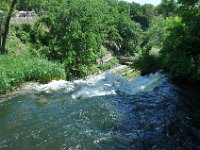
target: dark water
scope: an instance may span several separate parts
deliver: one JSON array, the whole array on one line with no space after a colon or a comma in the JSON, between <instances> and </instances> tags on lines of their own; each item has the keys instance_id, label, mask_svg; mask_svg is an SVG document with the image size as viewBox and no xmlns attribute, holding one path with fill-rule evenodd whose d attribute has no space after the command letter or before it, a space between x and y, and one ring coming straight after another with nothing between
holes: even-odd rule
<instances>
[{"instance_id":1,"label":"dark water","mask_svg":"<svg viewBox=\"0 0 200 150\"><path fill-rule=\"evenodd\" d=\"M50 92L33 92L28 94L24 94L12 97L10 100L0 103L0 149L18 150L61 149L84 149L88 150L99 149L109 149L113 150L122 149L170 149L200 149L200 103L198 89L190 87L178 87L167 79L161 82L157 82L153 89L149 90L140 91L130 95L116 90L116 94L112 93L99 96L86 96L73 99L71 95L80 90L80 86L75 86L75 90L68 92L61 90ZM108 81L104 79L104 82L97 82L99 89L103 88L108 91ZM143 86L144 82L137 82L137 86ZM97 88L90 84L87 89Z\"/></svg>"}]
</instances>

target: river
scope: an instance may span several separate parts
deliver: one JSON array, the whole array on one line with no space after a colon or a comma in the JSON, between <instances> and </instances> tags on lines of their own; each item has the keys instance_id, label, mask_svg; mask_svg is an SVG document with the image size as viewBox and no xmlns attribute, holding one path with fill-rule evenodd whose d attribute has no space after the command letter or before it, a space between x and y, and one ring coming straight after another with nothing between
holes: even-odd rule
<instances>
[{"instance_id":1,"label":"river","mask_svg":"<svg viewBox=\"0 0 200 150\"><path fill-rule=\"evenodd\" d=\"M136 78L130 81L118 76L114 76L111 72L107 72L100 75L91 77L86 80L78 80L73 82L61 81L53 81L49 84L41 85L35 84L31 86L28 91L19 93L13 96L6 97L0 104L0 149L7 150L38 150L71 149L69 150L82 149L91 150L100 149L104 150L109 149L113 150L122 149L179 149L200 149L200 117L199 92L188 88L180 87L173 83L168 75L159 72Z\"/></svg>"}]
</instances>

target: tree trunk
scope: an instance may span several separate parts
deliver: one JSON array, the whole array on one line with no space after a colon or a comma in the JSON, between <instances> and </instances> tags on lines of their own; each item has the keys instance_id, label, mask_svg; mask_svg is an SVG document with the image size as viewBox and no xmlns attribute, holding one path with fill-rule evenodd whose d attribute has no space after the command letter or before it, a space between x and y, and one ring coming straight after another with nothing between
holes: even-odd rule
<instances>
[{"instance_id":1,"label":"tree trunk","mask_svg":"<svg viewBox=\"0 0 200 150\"><path fill-rule=\"evenodd\" d=\"M0 26L0 54L1 52L1 48L2 38L1 27L1 23Z\"/></svg>"},{"instance_id":2,"label":"tree trunk","mask_svg":"<svg viewBox=\"0 0 200 150\"><path fill-rule=\"evenodd\" d=\"M7 40L7 36L9 31L10 19L11 21L12 14L14 10L15 5L17 1L18 0L13 0L11 6L10 7L10 11L9 9L8 15L6 19L5 24L3 35L1 48L1 52L2 54L6 52L6 48L5 48Z\"/></svg>"},{"instance_id":3,"label":"tree trunk","mask_svg":"<svg viewBox=\"0 0 200 150\"><path fill-rule=\"evenodd\" d=\"M0 22L0 55L2 52L2 22L4 21Z\"/></svg>"}]
</instances>

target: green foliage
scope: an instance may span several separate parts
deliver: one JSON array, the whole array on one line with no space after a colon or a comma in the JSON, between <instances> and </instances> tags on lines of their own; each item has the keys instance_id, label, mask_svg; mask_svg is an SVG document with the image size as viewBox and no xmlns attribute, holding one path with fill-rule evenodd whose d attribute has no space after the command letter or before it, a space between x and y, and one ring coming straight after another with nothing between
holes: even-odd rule
<instances>
[{"instance_id":1,"label":"green foliage","mask_svg":"<svg viewBox=\"0 0 200 150\"><path fill-rule=\"evenodd\" d=\"M108 69L112 68L112 67L117 65L118 63L119 65L119 62L117 58L114 58L112 59L108 62L104 64L98 65L98 68L102 71L108 70Z\"/></svg>"},{"instance_id":2,"label":"green foliage","mask_svg":"<svg viewBox=\"0 0 200 150\"><path fill-rule=\"evenodd\" d=\"M5 14L7 12L9 8L10 2L6 0L1 0L0 3L0 10L4 11Z\"/></svg>"},{"instance_id":3,"label":"green foliage","mask_svg":"<svg viewBox=\"0 0 200 150\"><path fill-rule=\"evenodd\" d=\"M120 35L122 39L121 43L120 44L120 54L131 56L132 56L137 52L139 51L141 47L140 46L142 39L142 35L143 33L141 29L139 24L133 21L127 16L127 17L122 15L122 16L118 18L118 30Z\"/></svg>"},{"instance_id":4,"label":"green foliage","mask_svg":"<svg viewBox=\"0 0 200 150\"><path fill-rule=\"evenodd\" d=\"M166 19L166 17L175 16L176 14L176 13L178 6L176 0L162 0L160 5L158 6L158 10L160 14L162 14Z\"/></svg>"},{"instance_id":5,"label":"green foliage","mask_svg":"<svg viewBox=\"0 0 200 150\"><path fill-rule=\"evenodd\" d=\"M145 5L143 6L135 3L119 2L115 0L88 0L90 1L82 0L73 0L46 1L42 2L41 0L34 1L32 0L28 1L20 0L17 7L20 9L30 10L30 8L37 7L38 10L48 10L48 13L40 15L37 23L32 26L28 25L16 25L11 27L13 32L9 42L9 46L11 51L21 54L22 51L26 51L25 47L35 55L45 57L51 60L55 60L64 63L67 79L79 77L83 77L90 72L90 68L96 63L96 59L105 55L101 49L102 45L109 46L114 52L114 54L130 56L133 56L137 53L143 53L142 51L148 47L150 36L145 32L149 27L155 14L155 7L152 5ZM99 69L106 69L110 65L102 65ZM20 42L22 43L15 51L14 47ZM19 39L15 41L15 35Z\"/></svg>"},{"instance_id":6,"label":"green foliage","mask_svg":"<svg viewBox=\"0 0 200 150\"><path fill-rule=\"evenodd\" d=\"M16 6L17 10L21 10L25 11L26 10L30 10L28 11L34 10L38 13L40 13L40 11L45 10L46 10L49 3L49 0L18 0L18 2Z\"/></svg>"},{"instance_id":7,"label":"green foliage","mask_svg":"<svg viewBox=\"0 0 200 150\"><path fill-rule=\"evenodd\" d=\"M70 1L72 0L60 0L59 2L55 1L50 1L48 7L49 13L41 16L39 22L36 23L32 30L30 34L30 38L33 44L40 54L46 57L51 60L58 60L65 63L66 72L69 73L71 69L73 70L75 69L80 70L82 66L90 66L96 62L96 58L101 54L101 45L106 43L106 47L108 44L116 53L126 55L133 55L137 52L141 50L149 41L145 38L142 30L140 24L131 19L130 9L132 4L128 3L122 2L117 3L117 1L92 0L88 1L78 0ZM154 8L150 6L146 5L143 10L144 14L151 14L149 11Z\"/></svg>"},{"instance_id":8,"label":"green foliage","mask_svg":"<svg viewBox=\"0 0 200 150\"><path fill-rule=\"evenodd\" d=\"M29 24L12 24L11 27L11 33L9 33L13 36L16 36L22 43L26 43L30 42L30 33L32 30L32 26Z\"/></svg>"},{"instance_id":9,"label":"green foliage","mask_svg":"<svg viewBox=\"0 0 200 150\"><path fill-rule=\"evenodd\" d=\"M65 77L64 67L59 64L55 63L49 62L47 60L39 58L34 58L20 57L5 55L1 55L0 58L0 70L1 68L0 77L0 94L4 93L15 88L18 85L23 82L30 81L35 81L45 83L43 82L48 82L54 79L64 79Z\"/></svg>"},{"instance_id":10,"label":"green foliage","mask_svg":"<svg viewBox=\"0 0 200 150\"><path fill-rule=\"evenodd\" d=\"M136 60L135 59L132 65L133 68L140 71L142 74L146 74L149 73L154 72L162 68L162 65L160 56L157 54L152 54L151 52L152 48L149 44L149 46L145 48Z\"/></svg>"},{"instance_id":11,"label":"green foliage","mask_svg":"<svg viewBox=\"0 0 200 150\"><path fill-rule=\"evenodd\" d=\"M200 45L199 47L200 39L199 27L200 25L200 13L199 0L192 1L186 0L179 0L179 8L174 0L163 0L160 6L158 6L158 11L160 8L160 13L166 18L164 19L158 16L154 18L148 31L147 34L150 40L150 44L157 47L161 47L160 55L157 56L151 55L149 50L144 48L140 54L139 59L133 63L134 68L139 69L143 73L148 73L156 70L162 68L169 70L173 76L186 79L193 80L200 80ZM169 17L174 15L178 13L179 17Z\"/></svg>"},{"instance_id":12,"label":"green foliage","mask_svg":"<svg viewBox=\"0 0 200 150\"><path fill-rule=\"evenodd\" d=\"M155 47L162 47L166 37L166 31L167 25L166 21L163 17L157 16L159 17L154 17L154 19L153 19L149 29L148 28L147 36L149 37L150 41L151 44Z\"/></svg>"},{"instance_id":13,"label":"green foliage","mask_svg":"<svg viewBox=\"0 0 200 150\"><path fill-rule=\"evenodd\" d=\"M104 71L110 69L115 66L119 64L119 62L117 58L114 58L109 61L103 64L89 66L85 65L80 66L80 69L79 70L75 68L70 68L72 69L68 71L70 71L67 75L67 79L69 80L73 80L86 77L90 75L96 74L100 72L100 71Z\"/></svg>"},{"instance_id":14,"label":"green foliage","mask_svg":"<svg viewBox=\"0 0 200 150\"><path fill-rule=\"evenodd\" d=\"M84 78L90 75L98 74L99 72L104 71L110 69L114 66L118 65L119 63L118 59L114 58L108 62L104 64L96 65L89 66L85 65L83 65L79 68L81 69L79 70L75 68L70 68L72 69L68 71L70 71L67 75L67 79L69 80L73 80L81 78Z\"/></svg>"},{"instance_id":15,"label":"green foliage","mask_svg":"<svg viewBox=\"0 0 200 150\"><path fill-rule=\"evenodd\" d=\"M25 57L30 57L33 53L33 47L31 43L30 42L30 34L31 26L26 24L22 24L20 25L11 25L10 31L8 37L7 46L6 44L6 49L8 49L8 54L16 55L19 56L19 55Z\"/></svg>"},{"instance_id":16,"label":"green foliage","mask_svg":"<svg viewBox=\"0 0 200 150\"><path fill-rule=\"evenodd\" d=\"M149 4L141 5L133 2L130 6L130 18L135 21L139 23L140 23L141 26L143 30L147 30L149 28L151 21L154 16L156 12L155 13L155 8L154 6Z\"/></svg>"},{"instance_id":17,"label":"green foliage","mask_svg":"<svg viewBox=\"0 0 200 150\"><path fill-rule=\"evenodd\" d=\"M97 58L101 58L105 57L109 55L112 55L111 51L109 51L106 47L102 46L101 45L101 49L97 54Z\"/></svg>"},{"instance_id":18,"label":"green foliage","mask_svg":"<svg viewBox=\"0 0 200 150\"><path fill-rule=\"evenodd\" d=\"M161 65L161 60L159 56L151 55L142 55L135 61L134 61L132 65L133 65L133 69L134 67L135 69L140 71L142 74L146 74L157 71L158 70L163 67Z\"/></svg>"},{"instance_id":19,"label":"green foliage","mask_svg":"<svg viewBox=\"0 0 200 150\"><path fill-rule=\"evenodd\" d=\"M196 4L200 2L198 1L194 2L194 1L190 3L189 1L180 1L182 5L179 9L179 15L180 17L173 18L168 21L168 32L167 37L162 50L161 51L161 55L164 61L164 63L165 67L169 69L172 73L174 76L179 77L185 78L191 80L200 80L200 44L199 46L200 40L199 32L200 20L200 7Z\"/></svg>"},{"instance_id":20,"label":"green foliage","mask_svg":"<svg viewBox=\"0 0 200 150\"><path fill-rule=\"evenodd\" d=\"M118 7L118 14L115 20L116 28L114 28L112 33L113 37L109 35L110 42L110 43L114 43L116 47L116 49L115 53L123 55L132 56L139 52L144 48L146 47L149 41L149 38L145 32L149 27L155 12L155 9L153 5L151 5L147 4L142 6L142 5L135 3L133 3L119 2Z\"/></svg>"},{"instance_id":21,"label":"green foliage","mask_svg":"<svg viewBox=\"0 0 200 150\"><path fill-rule=\"evenodd\" d=\"M95 65L88 67L89 66L84 66L83 65L82 70L83 74L82 72L83 77L82 75L83 78L88 76L91 75L97 74L101 71L100 70L97 65Z\"/></svg>"},{"instance_id":22,"label":"green foliage","mask_svg":"<svg viewBox=\"0 0 200 150\"><path fill-rule=\"evenodd\" d=\"M36 37L42 45L46 46L41 52L49 59L58 60L64 62L67 74L71 69L75 68L79 70L81 69L81 67L86 65L89 66L95 62L98 53L102 44L104 37L104 23L106 23L105 16L108 10L105 4L102 0L94 1L93 0L89 1L77 0L69 1L67 4L66 1L56 2L52 2L49 8L49 13L42 16L39 23L34 27L42 31L37 33ZM63 11L57 11L61 9Z\"/></svg>"},{"instance_id":23,"label":"green foliage","mask_svg":"<svg viewBox=\"0 0 200 150\"><path fill-rule=\"evenodd\" d=\"M125 2L123 1L119 1L118 6L118 12L121 14L125 15L130 16L131 7L129 6L131 6L130 3Z\"/></svg>"}]
</instances>

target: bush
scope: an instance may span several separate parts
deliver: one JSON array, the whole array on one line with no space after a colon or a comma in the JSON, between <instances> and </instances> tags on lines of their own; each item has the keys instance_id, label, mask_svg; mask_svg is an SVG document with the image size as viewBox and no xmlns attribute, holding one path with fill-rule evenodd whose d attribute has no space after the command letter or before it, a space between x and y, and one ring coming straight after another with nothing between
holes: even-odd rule
<instances>
[{"instance_id":1,"label":"bush","mask_svg":"<svg viewBox=\"0 0 200 150\"><path fill-rule=\"evenodd\" d=\"M163 64L171 73L174 77L186 80L193 81L200 81L200 48L199 44L200 40L200 36L196 33L198 28L199 28L199 25L195 24L192 23L197 21L196 20L193 16L190 16L191 21L187 20L187 21L180 17L170 18L167 23L168 23L168 27L167 29L168 33L166 39L160 52L162 60L163 60ZM198 18L200 17L198 13Z\"/></svg>"},{"instance_id":2,"label":"bush","mask_svg":"<svg viewBox=\"0 0 200 150\"><path fill-rule=\"evenodd\" d=\"M162 65L160 57L155 55L151 55L145 54L147 55L143 55L139 57L136 61L134 61L132 65L133 65L133 69L134 67L135 69L140 71L143 74L145 74L157 71L157 70L162 68Z\"/></svg>"},{"instance_id":3,"label":"bush","mask_svg":"<svg viewBox=\"0 0 200 150\"><path fill-rule=\"evenodd\" d=\"M18 38L19 38L21 42L26 43L30 41L30 33L32 30L32 28L30 24L12 24L11 28L13 35L14 35Z\"/></svg>"},{"instance_id":4,"label":"bush","mask_svg":"<svg viewBox=\"0 0 200 150\"><path fill-rule=\"evenodd\" d=\"M1 55L0 58L0 70L1 68L0 77L0 94L4 93L15 88L21 83L28 81L35 81L39 82L44 83L48 82L54 79L64 79L65 77L65 73L64 68L61 64L50 62L44 59L38 58L33 58L17 57L6 55Z\"/></svg>"}]
</instances>

